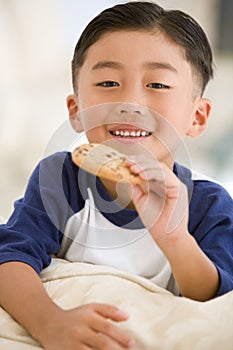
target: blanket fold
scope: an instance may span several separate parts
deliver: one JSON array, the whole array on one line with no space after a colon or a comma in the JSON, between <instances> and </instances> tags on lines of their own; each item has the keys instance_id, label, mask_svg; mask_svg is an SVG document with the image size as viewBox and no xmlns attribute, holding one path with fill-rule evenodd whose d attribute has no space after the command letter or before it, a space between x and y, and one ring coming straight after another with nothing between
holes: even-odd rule
<instances>
[{"instance_id":1,"label":"blanket fold","mask_svg":"<svg viewBox=\"0 0 233 350\"><path fill-rule=\"evenodd\" d=\"M65 309L74 308L87 303L96 302L112 304L125 311L130 315L129 320L118 324L122 328L127 329L133 336L137 344L134 350L233 350L233 344L233 291L207 302L198 302L185 298L177 297L141 277L135 276L128 273L104 266L81 263L72 263L59 259L53 259L52 264L41 272L41 278L48 293L59 306ZM0 307L0 350L38 350L42 347L6 312Z\"/></svg>"}]
</instances>

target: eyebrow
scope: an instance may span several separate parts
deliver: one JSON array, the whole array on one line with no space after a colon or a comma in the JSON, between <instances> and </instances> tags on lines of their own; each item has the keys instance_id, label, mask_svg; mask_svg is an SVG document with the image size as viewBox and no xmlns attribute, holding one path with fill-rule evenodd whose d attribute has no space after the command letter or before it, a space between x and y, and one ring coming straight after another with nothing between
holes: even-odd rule
<instances>
[{"instance_id":1,"label":"eyebrow","mask_svg":"<svg viewBox=\"0 0 233 350\"><path fill-rule=\"evenodd\" d=\"M172 72L177 73L177 69L174 66L167 62L153 62L148 61L143 64L143 67L148 70L168 70ZM105 68L119 69L123 69L123 65L119 62L115 61L98 61L92 68L92 70L104 69Z\"/></svg>"},{"instance_id":2,"label":"eyebrow","mask_svg":"<svg viewBox=\"0 0 233 350\"><path fill-rule=\"evenodd\" d=\"M177 69L174 66L167 62L145 62L144 66L146 67L144 68L151 70L155 70L159 69L172 71L172 72L177 73Z\"/></svg>"},{"instance_id":3,"label":"eyebrow","mask_svg":"<svg viewBox=\"0 0 233 350\"><path fill-rule=\"evenodd\" d=\"M92 68L92 70L95 70L107 68L119 69L123 69L123 65L121 63L114 61L100 61L96 63Z\"/></svg>"}]
</instances>

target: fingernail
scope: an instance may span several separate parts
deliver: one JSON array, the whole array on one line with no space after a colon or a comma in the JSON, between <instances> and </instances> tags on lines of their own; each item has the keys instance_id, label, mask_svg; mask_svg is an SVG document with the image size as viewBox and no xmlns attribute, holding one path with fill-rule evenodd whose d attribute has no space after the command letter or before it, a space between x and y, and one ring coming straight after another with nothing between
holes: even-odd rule
<instances>
[{"instance_id":1,"label":"fingernail","mask_svg":"<svg viewBox=\"0 0 233 350\"><path fill-rule=\"evenodd\" d=\"M131 348L135 346L135 341L133 339L128 342L128 347Z\"/></svg>"},{"instance_id":2,"label":"fingernail","mask_svg":"<svg viewBox=\"0 0 233 350\"><path fill-rule=\"evenodd\" d=\"M128 318L129 316L130 315L126 312L121 310L117 310L116 313L117 313L124 317Z\"/></svg>"}]
</instances>

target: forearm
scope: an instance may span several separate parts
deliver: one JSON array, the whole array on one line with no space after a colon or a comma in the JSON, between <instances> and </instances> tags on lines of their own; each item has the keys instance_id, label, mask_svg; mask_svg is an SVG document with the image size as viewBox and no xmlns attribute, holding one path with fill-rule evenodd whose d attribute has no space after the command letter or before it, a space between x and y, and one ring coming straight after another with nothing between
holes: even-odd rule
<instances>
[{"instance_id":1,"label":"forearm","mask_svg":"<svg viewBox=\"0 0 233 350\"><path fill-rule=\"evenodd\" d=\"M33 337L39 341L44 349L70 350L81 349L104 349L128 349L133 346L134 342L132 336L112 323L110 326L109 320L116 322L124 321L128 319L128 315L115 307L107 304L101 304L93 303L69 310L63 310L54 304L47 294L39 277L31 267L25 264L17 262L13 262L0 265L0 305L7 311L20 323L26 328Z\"/></svg>"},{"instance_id":2,"label":"forearm","mask_svg":"<svg viewBox=\"0 0 233 350\"><path fill-rule=\"evenodd\" d=\"M53 315L60 312L60 310L52 301L48 295L38 275L31 267L26 264L18 262L10 262L0 265L0 305L15 319L28 330L31 335L38 340L41 341L43 337L43 333L46 331L46 327L53 313Z\"/></svg>"},{"instance_id":3,"label":"forearm","mask_svg":"<svg viewBox=\"0 0 233 350\"><path fill-rule=\"evenodd\" d=\"M183 296L196 300L203 301L211 299L216 295L219 285L219 277L218 272L215 266L209 258L204 253L200 248L194 238L189 233L181 237L169 241L169 242L164 249L164 251L169 261L176 281L180 291Z\"/></svg>"},{"instance_id":4,"label":"forearm","mask_svg":"<svg viewBox=\"0 0 233 350\"><path fill-rule=\"evenodd\" d=\"M216 294L219 287L219 275L215 266L207 256L202 251L193 237L187 232L189 211L189 201L187 188L165 163L160 163L144 158L137 159L137 164L129 162L129 166L132 172L140 176L149 183L147 191L137 185L133 189L132 199L143 223L149 230L153 239L158 245L165 255L170 263L175 279L183 296L202 301L212 299Z\"/></svg>"}]
</instances>

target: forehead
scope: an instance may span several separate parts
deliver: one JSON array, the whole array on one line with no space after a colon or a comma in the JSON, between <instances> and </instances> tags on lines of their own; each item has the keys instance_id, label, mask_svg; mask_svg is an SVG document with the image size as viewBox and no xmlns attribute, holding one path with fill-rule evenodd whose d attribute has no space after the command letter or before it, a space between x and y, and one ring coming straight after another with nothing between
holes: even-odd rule
<instances>
[{"instance_id":1,"label":"forehead","mask_svg":"<svg viewBox=\"0 0 233 350\"><path fill-rule=\"evenodd\" d=\"M184 68L191 72L191 67L189 63L186 59L184 49L171 40L171 39L159 30L155 30L153 31L116 31L103 34L93 45L88 48L85 59L84 64L85 67L90 69L96 62L105 60L121 62L128 66L132 66L132 64L142 64L146 61L155 62L166 62L175 68L178 72Z\"/></svg>"}]
</instances>

